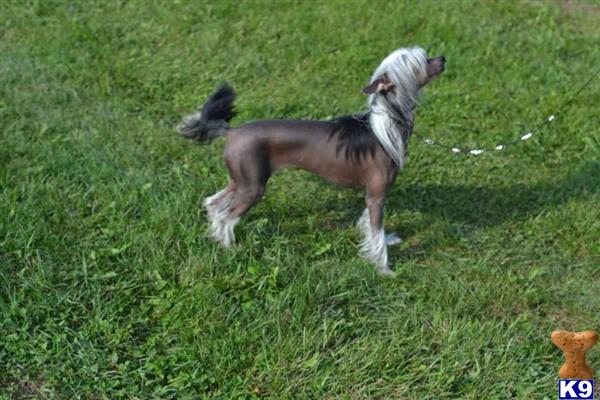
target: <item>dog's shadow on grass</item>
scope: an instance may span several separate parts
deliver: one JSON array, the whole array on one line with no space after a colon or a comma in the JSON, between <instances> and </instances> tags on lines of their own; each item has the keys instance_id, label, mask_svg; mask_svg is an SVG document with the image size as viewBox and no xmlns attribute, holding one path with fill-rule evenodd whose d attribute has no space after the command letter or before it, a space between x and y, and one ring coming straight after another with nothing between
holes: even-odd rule
<instances>
[{"instance_id":1,"label":"dog's shadow on grass","mask_svg":"<svg viewBox=\"0 0 600 400\"><path fill-rule=\"evenodd\" d=\"M520 221L537 216L546 211L563 206L571 200L589 198L600 192L600 162L590 161L575 169L572 174L558 178L554 181L544 181L531 185L523 184L483 186L424 183L420 184L403 184L399 182L393 187L386 200L386 210L388 217L391 213L407 211L421 213L430 217L425 219L430 223L438 218L461 226L461 231L471 228L475 230L505 223L511 221ZM400 258L414 258L424 254L425 250L434 244L428 242L411 242L409 238L422 228L413 224L405 224L396 220L394 223L386 222L386 230L396 231L405 239L409 239L410 244L400 251ZM352 202L353 204L335 205L344 221L350 216L358 216L364 207L364 202Z\"/></svg>"},{"instance_id":2,"label":"dog's shadow on grass","mask_svg":"<svg viewBox=\"0 0 600 400\"><path fill-rule=\"evenodd\" d=\"M418 184L396 185L388 197L388 205L398 209L404 209L440 217L454 222L482 227L497 225L510 220L521 220L538 215L546 210L561 206L575 198L587 198L594 195L600 191L600 162L588 162L571 174L551 182L542 182L534 185L518 184L492 187L444 184Z\"/></svg>"}]
</instances>

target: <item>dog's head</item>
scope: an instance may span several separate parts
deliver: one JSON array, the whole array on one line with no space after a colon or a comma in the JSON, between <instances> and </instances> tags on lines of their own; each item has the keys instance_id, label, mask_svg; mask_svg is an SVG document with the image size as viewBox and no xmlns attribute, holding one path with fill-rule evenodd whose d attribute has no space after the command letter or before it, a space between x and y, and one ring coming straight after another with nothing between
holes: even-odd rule
<instances>
[{"instance_id":1,"label":"dog's head","mask_svg":"<svg viewBox=\"0 0 600 400\"><path fill-rule=\"evenodd\" d=\"M385 58L375 71L368 86L362 90L368 94L369 118L371 128L381 144L390 156L401 169L403 165L407 141L412 131L413 119L413 110L417 103L418 92L425 85L444 71L445 58L441 56L433 58L428 58L425 51L418 47L398 49Z\"/></svg>"},{"instance_id":2,"label":"dog's head","mask_svg":"<svg viewBox=\"0 0 600 400\"><path fill-rule=\"evenodd\" d=\"M410 48L402 48L395 51L385 58L375 71L371 79L370 84L363 89L363 92L372 96L381 93L389 93L394 95L400 103L410 102L411 103L415 102L418 90L444 71L445 67L445 56L440 56L432 58L428 58L425 51L419 47L414 47Z\"/></svg>"}]
</instances>

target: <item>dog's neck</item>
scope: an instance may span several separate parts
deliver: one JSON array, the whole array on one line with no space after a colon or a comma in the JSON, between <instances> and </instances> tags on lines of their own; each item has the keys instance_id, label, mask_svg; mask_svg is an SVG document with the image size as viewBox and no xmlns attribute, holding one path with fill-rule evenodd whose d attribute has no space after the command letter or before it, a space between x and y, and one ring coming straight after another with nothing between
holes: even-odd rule
<instances>
[{"instance_id":1,"label":"dog's neck","mask_svg":"<svg viewBox=\"0 0 600 400\"><path fill-rule=\"evenodd\" d=\"M377 95L371 103L370 108L369 122L372 130L379 142L386 152L398 166L401 170L403 168L407 153L408 141L412 132L413 122L413 116L412 109L401 110L388 100L385 95Z\"/></svg>"}]
</instances>

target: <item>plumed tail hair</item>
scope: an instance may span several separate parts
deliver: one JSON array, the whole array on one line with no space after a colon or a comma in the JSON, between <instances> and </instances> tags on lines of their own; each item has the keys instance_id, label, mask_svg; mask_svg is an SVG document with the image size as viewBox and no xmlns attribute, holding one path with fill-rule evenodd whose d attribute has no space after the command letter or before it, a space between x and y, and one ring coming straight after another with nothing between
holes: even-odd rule
<instances>
[{"instance_id":1,"label":"plumed tail hair","mask_svg":"<svg viewBox=\"0 0 600 400\"><path fill-rule=\"evenodd\" d=\"M234 104L236 94L231 86L225 83L211 95L202 108L192 115L185 117L179 126L178 130L182 136L202 142L207 142L219 136L224 135L229 127L229 123L235 115Z\"/></svg>"}]
</instances>

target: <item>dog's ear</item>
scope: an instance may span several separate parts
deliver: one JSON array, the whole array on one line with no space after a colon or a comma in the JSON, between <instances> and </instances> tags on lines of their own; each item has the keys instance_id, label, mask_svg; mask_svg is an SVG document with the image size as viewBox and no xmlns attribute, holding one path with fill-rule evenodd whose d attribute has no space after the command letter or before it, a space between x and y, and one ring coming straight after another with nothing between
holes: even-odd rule
<instances>
[{"instance_id":1,"label":"dog's ear","mask_svg":"<svg viewBox=\"0 0 600 400\"><path fill-rule=\"evenodd\" d=\"M368 94L373 94L382 91L388 91L394 87L393 83L391 82L386 74L379 78L374 81L363 89L363 93Z\"/></svg>"}]
</instances>

